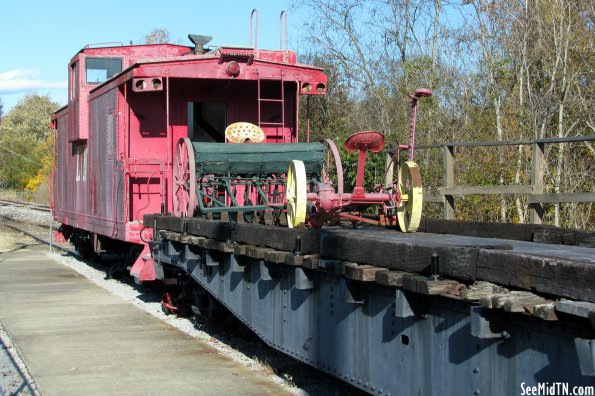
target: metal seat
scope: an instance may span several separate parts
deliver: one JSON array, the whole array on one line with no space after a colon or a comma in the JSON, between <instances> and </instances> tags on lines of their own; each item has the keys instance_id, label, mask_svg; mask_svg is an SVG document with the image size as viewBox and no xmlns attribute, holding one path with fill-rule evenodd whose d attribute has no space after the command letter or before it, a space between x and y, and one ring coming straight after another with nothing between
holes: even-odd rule
<instances>
[{"instance_id":1,"label":"metal seat","mask_svg":"<svg viewBox=\"0 0 595 396\"><path fill-rule=\"evenodd\" d=\"M366 131L353 134L345 141L344 146L346 150L351 152L365 150L363 151L380 152L384 147L384 136L381 132L375 131Z\"/></svg>"},{"instance_id":2,"label":"metal seat","mask_svg":"<svg viewBox=\"0 0 595 396\"><path fill-rule=\"evenodd\" d=\"M259 126L246 122L236 122L228 126L225 131L225 136L228 141L234 143L238 143L253 142L257 143L261 142L265 139L265 135L263 130Z\"/></svg>"}]
</instances>

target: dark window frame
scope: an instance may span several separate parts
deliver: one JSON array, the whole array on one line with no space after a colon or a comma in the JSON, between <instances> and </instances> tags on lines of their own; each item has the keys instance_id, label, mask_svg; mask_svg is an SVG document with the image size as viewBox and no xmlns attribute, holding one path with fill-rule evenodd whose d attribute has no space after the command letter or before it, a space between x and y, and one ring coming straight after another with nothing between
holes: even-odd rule
<instances>
[{"instance_id":1,"label":"dark window frame","mask_svg":"<svg viewBox=\"0 0 595 396\"><path fill-rule=\"evenodd\" d=\"M119 57L85 57L85 83L91 85L99 85L113 77L115 75L119 74L123 69L123 58ZM119 67L116 67L111 74L107 72L111 70L107 66L105 69L97 68L89 68L89 63L90 61L94 62L99 61L119 61ZM102 81L89 81L89 70L106 70L106 78Z\"/></svg>"}]
</instances>

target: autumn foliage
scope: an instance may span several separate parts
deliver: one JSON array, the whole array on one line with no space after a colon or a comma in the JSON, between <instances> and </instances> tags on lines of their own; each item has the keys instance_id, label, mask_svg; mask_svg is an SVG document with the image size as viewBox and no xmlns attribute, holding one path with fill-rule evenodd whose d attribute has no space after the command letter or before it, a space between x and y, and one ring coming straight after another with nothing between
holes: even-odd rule
<instances>
[{"instance_id":1,"label":"autumn foliage","mask_svg":"<svg viewBox=\"0 0 595 396\"><path fill-rule=\"evenodd\" d=\"M58 108L58 104L50 100L49 96L43 96L32 94L26 96L2 118L0 125L0 186L5 189L27 189L34 192L41 184L46 184L51 173L53 156L53 136L50 121L51 114Z\"/></svg>"}]
</instances>

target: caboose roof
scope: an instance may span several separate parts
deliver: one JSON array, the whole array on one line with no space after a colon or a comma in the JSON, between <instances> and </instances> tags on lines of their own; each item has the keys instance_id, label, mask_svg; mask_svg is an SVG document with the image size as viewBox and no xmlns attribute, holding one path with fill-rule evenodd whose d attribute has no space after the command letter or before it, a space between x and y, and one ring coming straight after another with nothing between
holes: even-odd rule
<instances>
[{"instance_id":1,"label":"caboose roof","mask_svg":"<svg viewBox=\"0 0 595 396\"><path fill-rule=\"evenodd\" d=\"M280 51L258 50L242 47L222 47L204 54L195 54L191 52L183 55L173 56L150 57L139 59L121 72L92 90L93 96L101 95L105 91L118 86L135 77L201 78L210 79L224 79L255 80L259 78L282 78L287 81L297 81L306 80L314 75L320 76L316 79L326 82L326 77L321 73L323 69L314 66L296 63L295 51ZM226 69L228 64L233 61L239 62L242 72L236 77L232 77L227 74Z\"/></svg>"},{"instance_id":2,"label":"caboose roof","mask_svg":"<svg viewBox=\"0 0 595 396\"><path fill-rule=\"evenodd\" d=\"M74 55L70 62L71 64L79 59L81 54L89 56L108 57L121 57L128 61L127 64L132 64L136 62L140 59L162 57L173 57L178 56L184 53L191 53L192 47L172 44L154 44L136 45L98 46L102 44L91 44L86 46Z\"/></svg>"}]
</instances>

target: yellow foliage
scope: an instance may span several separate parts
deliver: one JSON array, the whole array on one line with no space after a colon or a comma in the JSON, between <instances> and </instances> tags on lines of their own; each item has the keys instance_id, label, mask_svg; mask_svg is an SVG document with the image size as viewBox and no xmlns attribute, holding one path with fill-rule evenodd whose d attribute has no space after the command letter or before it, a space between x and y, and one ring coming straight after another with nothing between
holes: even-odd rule
<instances>
[{"instance_id":1,"label":"yellow foliage","mask_svg":"<svg viewBox=\"0 0 595 396\"><path fill-rule=\"evenodd\" d=\"M39 185L45 181L46 177L39 172L37 174L29 179L25 187L27 189L31 191L35 191Z\"/></svg>"},{"instance_id":2,"label":"yellow foliage","mask_svg":"<svg viewBox=\"0 0 595 396\"><path fill-rule=\"evenodd\" d=\"M35 175L27 179L27 182L25 188L31 191L35 191L37 187L48 180L51 174L53 163L53 139L50 135L45 141L37 146L35 150L36 156L41 164L41 167L37 171Z\"/></svg>"}]
</instances>

